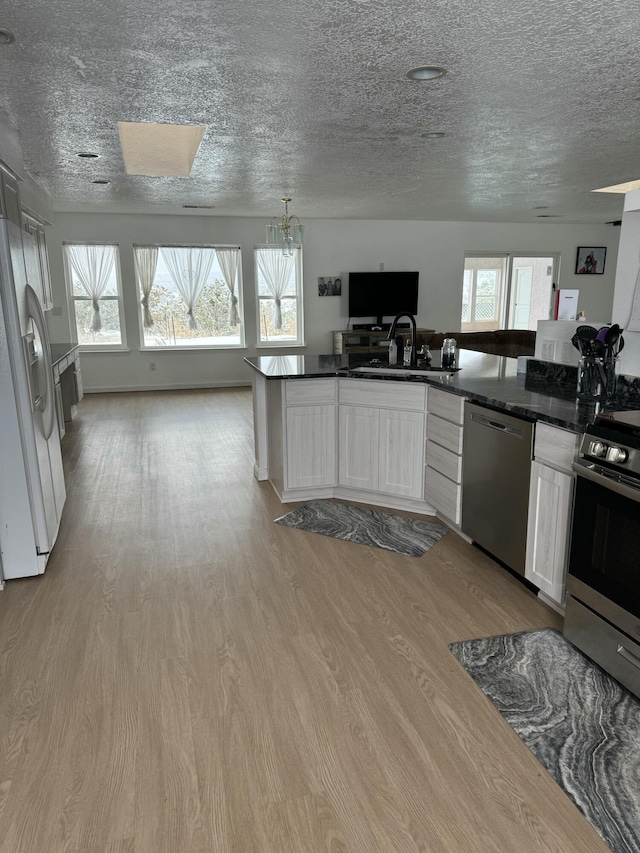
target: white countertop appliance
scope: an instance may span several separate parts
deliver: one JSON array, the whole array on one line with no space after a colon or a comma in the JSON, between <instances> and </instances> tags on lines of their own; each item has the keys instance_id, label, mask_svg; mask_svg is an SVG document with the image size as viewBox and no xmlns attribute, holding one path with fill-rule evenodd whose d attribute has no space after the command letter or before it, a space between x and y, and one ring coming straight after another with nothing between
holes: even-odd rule
<instances>
[{"instance_id":1,"label":"white countertop appliance","mask_svg":"<svg viewBox=\"0 0 640 853\"><path fill-rule=\"evenodd\" d=\"M579 359L579 352L570 341L580 326L592 326L597 330L609 324L608 322L595 321L591 322L572 320L539 320L537 326L534 357L539 360L554 362L577 366Z\"/></svg>"},{"instance_id":2,"label":"white countertop appliance","mask_svg":"<svg viewBox=\"0 0 640 853\"><path fill-rule=\"evenodd\" d=\"M55 397L48 334L38 295L28 282L29 263L24 260L34 248L27 234L11 221L0 218L0 562L5 580L33 576L43 572L57 536L66 494L59 437L55 412Z\"/></svg>"}]
</instances>

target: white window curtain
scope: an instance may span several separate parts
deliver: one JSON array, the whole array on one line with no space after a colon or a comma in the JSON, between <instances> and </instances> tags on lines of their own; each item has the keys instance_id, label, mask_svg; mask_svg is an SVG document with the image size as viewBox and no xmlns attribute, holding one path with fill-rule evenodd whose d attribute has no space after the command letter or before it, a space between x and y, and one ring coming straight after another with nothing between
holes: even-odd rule
<instances>
[{"instance_id":1,"label":"white window curtain","mask_svg":"<svg viewBox=\"0 0 640 853\"><path fill-rule=\"evenodd\" d=\"M175 284L187 308L188 326L189 330L196 330L198 326L193 314L194 308L209 274L215 257L215 251L209 248L169 248L161 247L162 257Z\"/></svg>"},{"instance_id":2,"label":"white window curtain","mask_svg":"<svg viewBox=\"0 0 640 853\"><path fill-rule=\"evenodd\" d=\"M238 326L240 321L238 309L238 299L236 293L237 272L240 258L240 250L233 248L215 249L218 262L226 284L231 294L231 299L229 313L229 321L231 326Z\"/></svg>"},{"instance_id":3,"label":"white window curtain","mask_svg":"<svg viewBox=\"0 0 640 853\"><path fill-rule=\"evenodd\" d=\"M141 300L141 304L143 309L143 324L144 328L150 328L154 326L154 320L149 307L149 298L153 284L157 267L158 257L158 247L134 247L134 253L135 269L140 289L143 295Z\"/></svg>"},{"instance_id":4,"label":"white window curtain","mask_svg":"<svg viewBox=\"0 0 640 853\"><path fill-rule=\"evenodd\" d=\"M101 331L102 325L99 301L106 289L115 264L116 250L114 246L105 246L95 245L89 246L71 245L67 246L68 254L73 270L84 291L92 301L94 313L90 327L91 331L96 332Z\"/></svg>"},{"instance_id":5,"label":"white window curtain","mask_svg":"<svg viewBox=\"0 0 640 853\"><path fill-rule=\"evenodd\" d=\"M258 266L270 293L275 301L275 320L274 324L276 329L282 329L281 299L287 288L292 276L294 264L294 256L283 256L281 248L259 249L257 257Z\"/></svg>"}]
</instances>

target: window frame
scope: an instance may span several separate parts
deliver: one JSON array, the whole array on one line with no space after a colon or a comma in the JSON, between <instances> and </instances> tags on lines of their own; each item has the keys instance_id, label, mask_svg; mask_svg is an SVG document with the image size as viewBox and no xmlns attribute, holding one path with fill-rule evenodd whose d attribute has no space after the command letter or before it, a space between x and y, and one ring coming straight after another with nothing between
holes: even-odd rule
<instances>
[{"instance_id":1,"label":"window frame","mask_svg":"<svg viewBox=\"0 0 640 853\"><path fill-rule=\"evenodd\" d=\"M261 300L268 300L275 301L275 297L259 294L259 286L258 251L264 249L273 250L279 248L274 244L261 243L254 245L254 265L256 312L256 349L293 348L305 347L304 308L303 263L303 251L302 244L298 243L293 244L295 263L296 293L295 297L283 297L287 299L295 299L296 305L296 324L297 336L295 341L278 339L262 341L261 335L260 320L261 316L260 307Z\"/></svg>"},{"instance_id":2,"label":"window frame","mask_svg":"<svg viewBox=\"0 0 640 853\"><path fill-rule=\"evenodd\" d=\"M245 332L243 290L242 260L242 247L238 244L178 243L137 242L132 244L132 258L134 269L134 288L136 299L139 336L139 349L143 352L166 352L220 350L238 350L247 348ZM237 296L240 319L240 343L208 344L195 345L183 344L163 346L155 346L144 344L143 312L141 302L141 296L135 271L135 248L173 248L238 249L240 256L240 261L238 265Z\"/></svg>"},{"instance_id":3,"label":"window frame","mask_svg":"<svg viewBox=\"0 0 640 853\"><path fill-rule=\"evenodd\" d=\"M120 243L113 241L81 240L66 240L62 242L63 250L63 258L69 317L75 334L75 338L81 351L87 353L92 353L122 351L129 351L127 342L121 268ZM72 273L66 248L68 246L113 246L116 250L116 260L114 267L117 290L117 295L102 296L98 302L117 300L121 340L120 344L112 344L104 343L93 345L78 342L78 336L77 317L75 307L75 301L92 301L89 296L77 296L73 291Z\"/></svg>"},{"instance_id":4,"label":"window frame","mask_svg":"<svg viewBox=\"0 0 640 853\"><path fill-rule=\"evenodd\" d=\"M501 251L465 251L464 256L461 294L464 299L464 276L467 271L472 272L470 287L470 298L469 303L470 321L461 321L461 330L466 331L483 331L482 329L464 328L469 325L482 324L482 321L472 320L475 312L477 281L477 273L481 268L467 270L466 266L467 260L472 259L479 260L488 259L503 260L504 268L500 284L498 297L499 307L497 320L499 329L511 329L513 317L514 283L514 270L519 259L551 259L551 286L549 294L550 299L548 317L552 317L552 307L551 302L560 274L561 254L556 251L503 250ZM462 318L462 309L459 314Z\"/></svg>"}]
</instances>

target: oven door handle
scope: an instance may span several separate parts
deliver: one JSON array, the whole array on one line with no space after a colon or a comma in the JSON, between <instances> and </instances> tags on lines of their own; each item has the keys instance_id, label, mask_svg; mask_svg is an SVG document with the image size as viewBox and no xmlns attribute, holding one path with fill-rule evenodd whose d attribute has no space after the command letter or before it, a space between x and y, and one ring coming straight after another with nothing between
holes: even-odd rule
<instances>
[{"instance_id":1,"label":"oven door handle","mask_svg":"<svg viewBox=\"0 0 640 853\"><path fill-rule=\"evenodd\" d=\"M640 502L640 483L625 477L621 474L585 461L581 458L573 462L572 467L576 474L619 494L636 502Z\"/></svg>"},{"instance_id":2,"label":"oven door handle","mask_svg":"<svg viewBox=\"0 0 640 853\"><path fill-rule=\"evenodd\" d=\"M617 653L625 660L640 670L640 659L623 645L618 642L617 649Z\"/></svg>"}]
</instances>

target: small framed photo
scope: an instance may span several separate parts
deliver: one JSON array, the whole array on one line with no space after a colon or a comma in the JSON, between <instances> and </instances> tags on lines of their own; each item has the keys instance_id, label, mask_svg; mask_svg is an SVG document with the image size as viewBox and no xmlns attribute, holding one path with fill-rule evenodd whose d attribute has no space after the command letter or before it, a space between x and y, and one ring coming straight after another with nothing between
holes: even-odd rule
<instances>
[{"instance_id":1,"label":"small framed photo","mask_svg":"<svg viewBox=\"0 0 640 853\"><path fill-rule=\"evenodd\" d=\"M318 296L341 296L341 278L337 277L318 277Z\"/></svg>"},{"instance_id":2,"label":"small framed photo","mask_svg":"<svg viewBox=\"0 0 640 853\"><path fill-rule=\"evenodd\" d=\"M605 265L606 247L578 247L577 254L575 274L603 274Z\"/></svg>"}]
</instances>

